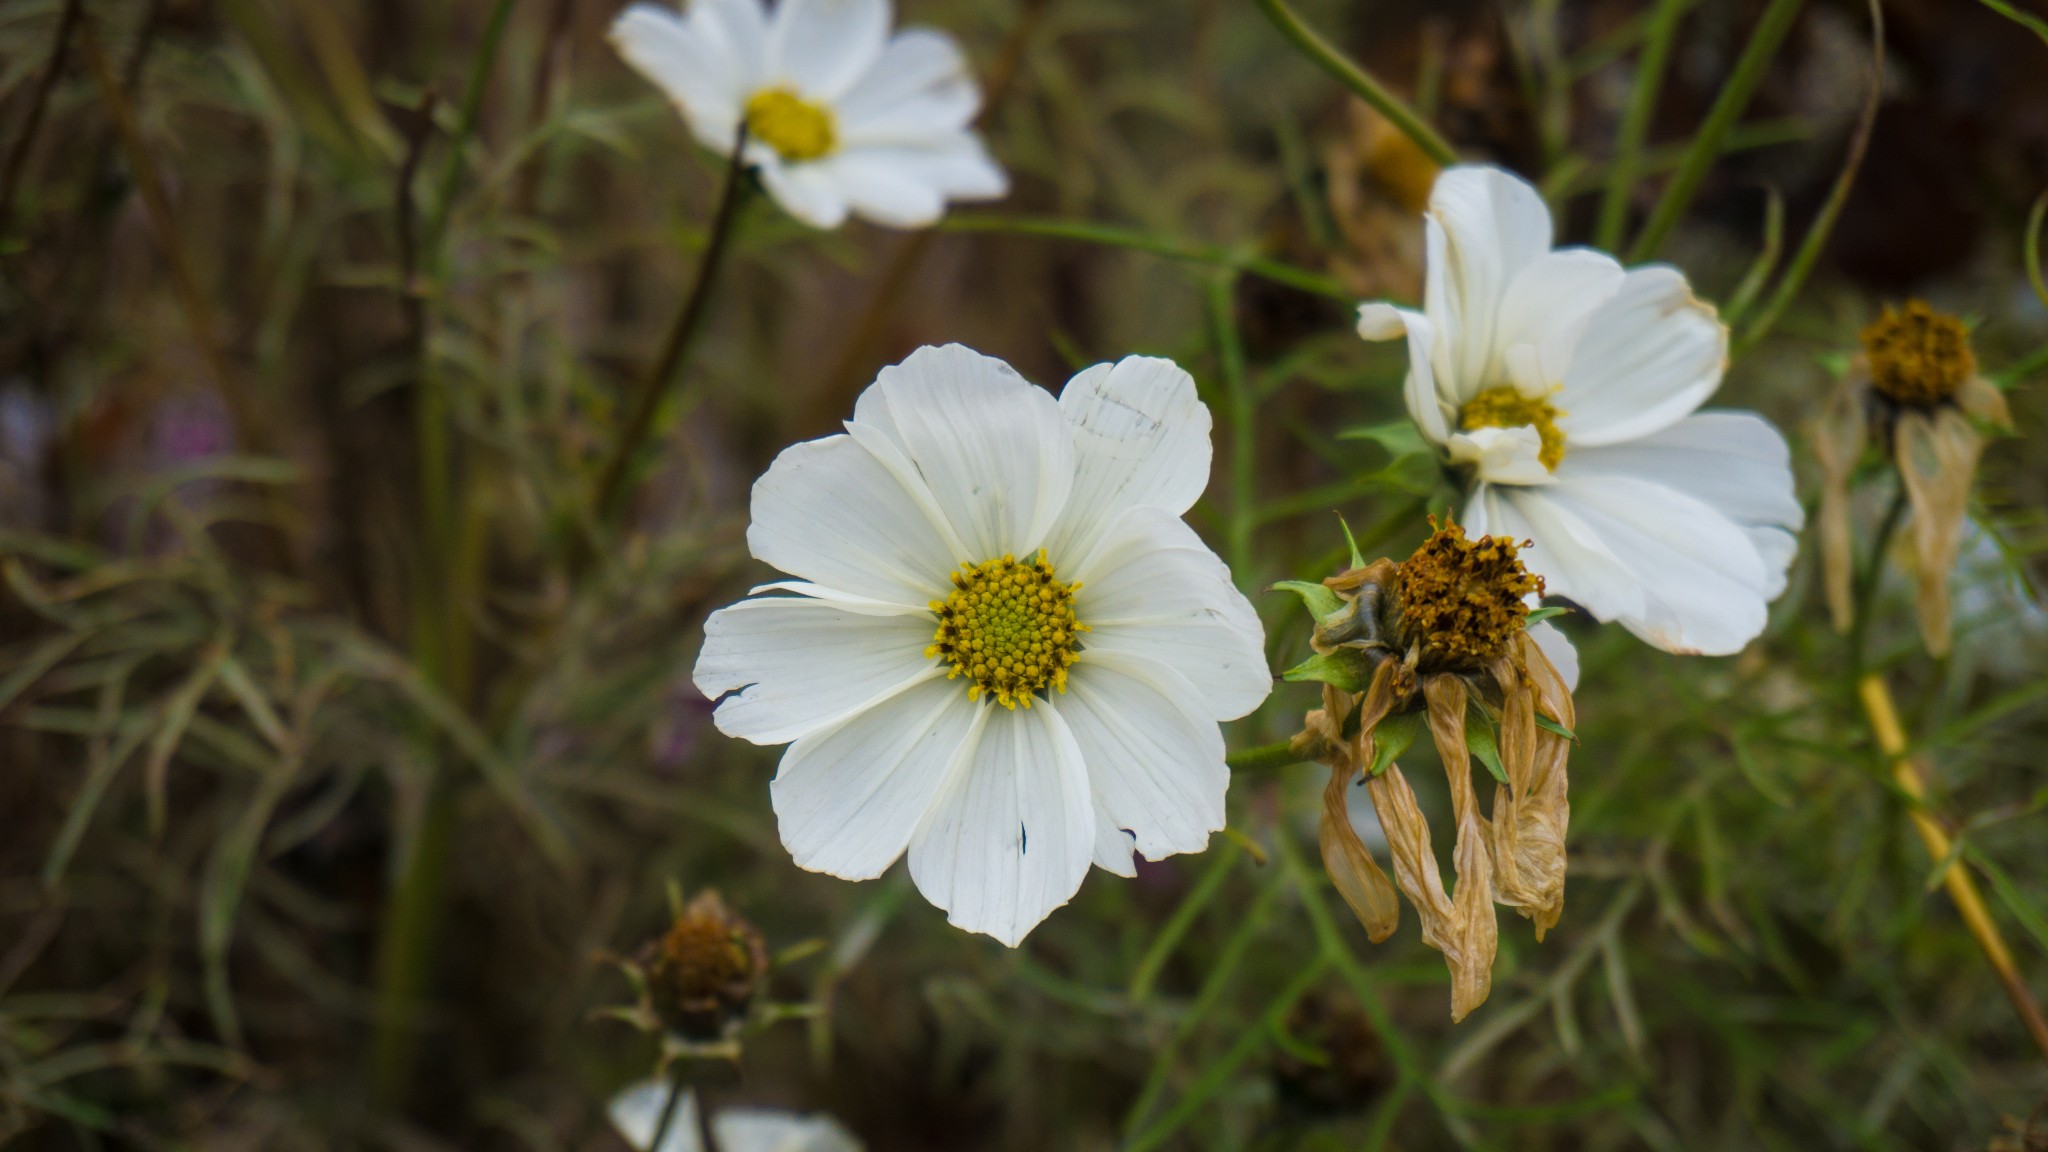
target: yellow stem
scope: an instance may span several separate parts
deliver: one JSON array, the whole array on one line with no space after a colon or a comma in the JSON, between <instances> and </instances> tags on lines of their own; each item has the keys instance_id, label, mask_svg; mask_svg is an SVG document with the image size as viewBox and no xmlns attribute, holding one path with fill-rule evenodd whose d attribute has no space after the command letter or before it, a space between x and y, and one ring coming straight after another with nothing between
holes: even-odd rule
<instances>
[{"instance_id":1,"label":"yellow stem","mask_svg":"<svg viewBox=\"0 0 2048 1152\"><path fill-rule=\"evenodd\" d=\"M1951 858L1953 847L1949 835L1925 805L1926 786L1921 766L1916 758L1906 755L1907 740L1888 686L1880 674L1869 673L1858 682L1858 692L1882 753L1892 760L1893 780L1914 801L1908 813L1931 858L1938 864L1948 861L1941 881L1971 933L1994 970L2033 1040L2048 1060L2048 1022L2021 977L2015 959L1990 913L1971 874Z\"/></svg>"}]
</instances>

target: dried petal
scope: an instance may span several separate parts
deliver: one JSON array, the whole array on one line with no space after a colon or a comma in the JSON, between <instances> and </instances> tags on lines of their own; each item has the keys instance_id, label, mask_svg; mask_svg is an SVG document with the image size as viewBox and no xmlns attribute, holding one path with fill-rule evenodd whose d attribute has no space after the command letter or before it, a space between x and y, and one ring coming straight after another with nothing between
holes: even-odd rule
<instances>
[{"instance_id":1,"label":"dried petal","mask_svg":"<svg viewBox=\"0 0 2048 1152\"><path fill-rule=\"evenodd\" d=\"M1510 800L1504 788L1496 802L1493 822L1496 898L1532 921L1538 942L1558 922L1563 906L1567 858L1565 841L1569 820L1566 765L1571 741L1538 727L1527 780ZM1562 679L1532 638L1524 640L1525 688L1542 712L1568 728L1575 722L1573 706Z\"/></svg>"},{"instance_id":2,"label":"dried petal","mask_svg":"<svg viewBox=\"0 0 2048 1152\"><path fill-rule=\"evenodd\" d=\"M1951 613L1948 583L1960 546L1968 500L1984 440L1968 416L1951 407L1929 415L1916 412L1903 413L1897 426L1896 459L1912 512L1911 522L1918 578L1916 604L1921 633L1929 653L1938 657L1946 655L1951 643Z\"/></svg>"},{"instance_id":3,"label":"dried petal","mask_svg":"<svg viewBox=\"0 0 2048 1152\"><path fill-rule=\"evenodd\" d=\"M1825 590L1832 620L1838 632L1848 632L1853 614L1853 554L1851 536L1849 484L1853 470L1864 449L1867 432L1863 401L1868 384L1860 367L1843 380L1831 394L1813 429L1813 448L1823 476L1819 515L1819 530Z\"/></svg>"},{"instance_id":4,"label":"dried petal","mask_svg":"<svg viewBox=\"0 0 2048 1152\"><path fill-rule=\"evenodd\" d=\"M2010 431L2013 423L2009 407L2003 393L1982 377L1974 377L1964 383L1955 396L1956 402L1970 418L2003 431Z\"/></svg>"},{"instance_id":5,"label":"dried petal","mask_svg":"<svg viewBox=\"0 0 2048 1152\"><path fill-rule=\"evenodd\" d=\"M1446 770L1457 831L1453 859L1455 883L1451 932L1457 947L1444 949L1452 978L1452 1019L1456 1023L1485 1001L1490 990L1491 968L1497 948L1497 926L1493 907L1492 860L1488 822L1480 815L1465 732L1468 693L1463 680L1450 675L1431 678L1425 687L1430 727Z\"/></svg>"},{"instance_id":6,"label":"dried petal","mask_svg":"<svg viewBox=\"0 0 2048 1152\"><path fill-rule=\"evenodd\" d=\"M1347 797L1349 783L1358 775L1356 767L1340 768L1333 764L1319 824L1319 842L1325 867L1337 889L1375 944L1386 939L1398 928L1399 900L1395 888L1357 834L1348 816Z\"/></svg>"}]
</instances>

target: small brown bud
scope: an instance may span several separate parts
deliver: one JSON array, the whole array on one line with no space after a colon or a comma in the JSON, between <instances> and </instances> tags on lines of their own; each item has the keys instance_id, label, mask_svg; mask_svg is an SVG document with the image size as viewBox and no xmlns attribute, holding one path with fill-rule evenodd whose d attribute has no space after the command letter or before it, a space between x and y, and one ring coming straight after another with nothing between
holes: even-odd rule
<instances>
[{"instance_id":1,"label":"small brown bud","mask_svg":"<svg viewBox=\"0 0 2048 1152\"><path fill-rule=\"evenodd\" d=\"M716 890L706 889L693 898L662 937L652 945L653 956L646 966L648 994L653 1010L665 1026L693 1040L715 1040L742 1017L764 981L767 963L762 937L752 925L728 910Z\"/></svg>"}]
</instances>

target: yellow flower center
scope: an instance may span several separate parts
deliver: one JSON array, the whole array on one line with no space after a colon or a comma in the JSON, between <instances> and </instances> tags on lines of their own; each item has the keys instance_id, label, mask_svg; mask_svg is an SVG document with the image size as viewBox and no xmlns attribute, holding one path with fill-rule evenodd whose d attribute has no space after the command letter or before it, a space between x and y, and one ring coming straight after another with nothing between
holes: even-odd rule
<instances>
[{"instance_id":1,"label":"yellow flower center","mask_svg":"<svg viewBox=\"0 0 2048 1152\"><path fill-rule=\"evenodd\" d=\"M1528 610L1524 597L1543 593L1543 578L1529 573L1518 558L1518 545L1509 538L1487 536L1468 541L1460 524L1445 523L1398 567L1400 627L1406 641L1420 644L1423 671L1476 670L1506 651L1512 636L1524 627Z\"/></svg>"},{"instance_id":2,"label":"yellow flower center","mask_svg":"<svg viewBox=\"0 0 2048 1152\"><path fill-rule=\"evenodd\" d=\"M967 677L970 700L989 695L1006 708L1031 707L1035 693L1051 688L1064 693L1068 668L1076 661L1079 634L1089 630L1077 620L1072 601L1081 584L1061 582L1041 551L1035 559L1021 562L1008 555L976 565L966 564L951 577L955 589L945 600L929 604L939 623L927 656L943 658L952 665L947 678Z\"/></svg>"},{"instance_id":3,"label":"yellow flower center","mask_svg":"<svg viewBox=\"0 0 2048 1152\"><path fill-rule=\"evenodd\" d=\"M1511 386L1500 386L1485 390L1466 403L1460 410L1460 426L1464 429L1534 426L1540 437L1539 459L1547 469L1554 472L1566 454L1565 437L1556 420L1564 413L1544 399L1527 397Z\"/></svg>"},{"instance_id":4,"label":"yellow flower center","mask_svg":"<svg viewBox=\"0 0 2048 1152\"><path fill-rule=\"evenodd\" d=\"M1958 317L1935 311L1921 300L1910 300L1899 310L1887 306L1879 318L1860 333L1874 389L1896 403L1931 408L1949 400L1976 372L1967 328Z\"/></svg>"},{"instance_id":5,"label":"yellow flower center","mask_svg":"<svg viewBox=\"0 0 2048 1152\"><path fill-rule=\"evenodd\" d=\"M837 143L833 115L829 107L806 100L785 87L758 91L746 102L745 117L749 134L767 144L786 161L804 161L816 159L831 152Z\"/></svg>"}]
</instances>

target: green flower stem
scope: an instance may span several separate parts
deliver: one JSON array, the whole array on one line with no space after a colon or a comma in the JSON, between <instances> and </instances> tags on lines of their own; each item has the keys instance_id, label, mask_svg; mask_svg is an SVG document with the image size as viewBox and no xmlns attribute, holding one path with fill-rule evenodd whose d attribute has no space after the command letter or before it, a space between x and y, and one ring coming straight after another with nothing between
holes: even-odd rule
<instances>
[{"instance_id":1,"label":"green flower stem","mask_svg":"<svg viewBox=\"0 0 2048 1152\"><path fill-rule=\"evenodd\" d=\"M1595 246L1607 252L1619 248L1627 218L1628 197L1638 178L1643 147L1662 86L1665 68L1680 20L1690 6L1690 0L1659 0L1648 25L1645 42L1632 82L1631 98L1619 129L1614 156L1610 165L1596 229Z\"/></svg>"},{"instance_id":2,"label":"green flower stem","mask_svg":"<svg viewBox=\"0 0 2048 1152\"><path fill-rule=\"evenodd\" d=\"M1377 80L1331 45L1312 29L1282 0L1257 0L1259 7L1279 30L1304 53L1392 123L1438 164L1448 166L1459 161L1455 151L1419 114L1384 88Z\"/></svg>"},{"instance_id":3,"label":"green flower stem","mask_svg":"<svg viewBox=\"0 0 2048 1152\"><path fill-rule=\"evenodd\" d=\"M485 91L515 0L497 0L483 30L465 87L456 128L449 142L450 152L431 219L424 233L428 250L438 252L443 234L452 213L463 170L463 152L478 123Z\"/></svg>"},{"instance_id":4,"label":"green flower stem","mask_svg":"<svg viewBox=\"0 0 2048 1152\"><path fill-rule=\"evenodd\" d=\"M1234 771L1260 771L1280 768L1301 762L1301 757L1292 750L1290 741L1283 740L1278 742L1246 749L1226 755L1226 765Z\"/></svg>"},{"instance_id":5,"label":"green flower stem","mask_svg":"<svg viewBox=\"0 0 2048 1152\"><path fill-rule=\"evenodd\" d=\"M650 1152L657 1152L665 1147L664 1143L679 1110L679 1106L685 1092L685 1075L681 1067L671 1077L666 1098L649 1146Z\"/></svg>"},{"instance_id":6,"label":"green flower stem","mask_svg":"<svg viewBox=\"0 0 2048 1152\"><path fill-rule=\"evenodd\" d=\"M600 527L615 517L624 492L627 470L651 433L660 404L701 329L715 280L723 263L749 183L745 174L744 149L747 132L743 124L735 140L720 198L696 278L651 370L643 377L631 402L626 425L599 473L593 506Z\"/></svg>"}]
</instances>

